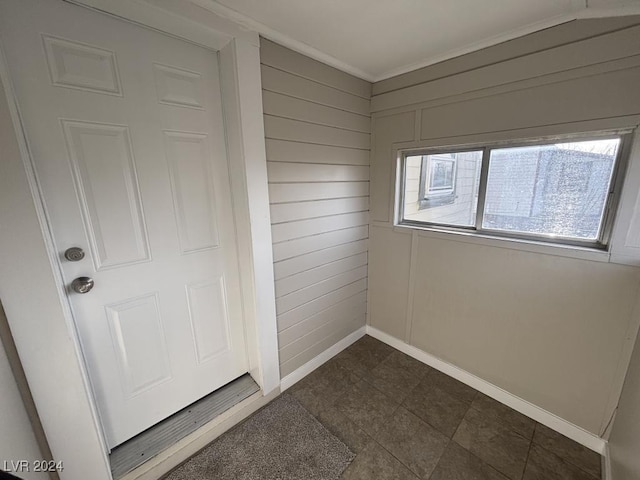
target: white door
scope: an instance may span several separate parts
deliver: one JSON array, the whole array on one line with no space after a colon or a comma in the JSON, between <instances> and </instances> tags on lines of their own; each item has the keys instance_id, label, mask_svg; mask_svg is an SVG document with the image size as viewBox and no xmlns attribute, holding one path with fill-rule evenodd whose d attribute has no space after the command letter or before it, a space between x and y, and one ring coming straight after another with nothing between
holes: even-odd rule
<instances>
[{"instance_id":1,"label":"white door","mask_svg":"<svg viewBox=\"0 0 640 480\"><path fill-rule=\"evenodd\" d=\"M108 445L115 446L248 371L238 271L238 261L226 155L217 53L60 0L1 0L0 5L0 34L66 285L79 277L90 277L96 282L89 293L68 292ZM63 253L71 247L81 247L87 255L80 261L68 261Z\"/></svg>"}]
</instances>

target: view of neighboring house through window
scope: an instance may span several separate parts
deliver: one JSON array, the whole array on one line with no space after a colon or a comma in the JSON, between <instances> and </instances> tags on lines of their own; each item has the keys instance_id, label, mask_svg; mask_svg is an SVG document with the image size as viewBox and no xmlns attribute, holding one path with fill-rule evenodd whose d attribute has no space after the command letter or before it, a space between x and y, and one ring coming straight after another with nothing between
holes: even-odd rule
<instances>
[{"instance_id":1,"label":"view of neighboring house through window","mask_svg":"<svg viewBox=\"0 0 640 480\"><path fill-rule=\"evenodd\" d=\"M607 242L603 237L606 210L611 201L612 184L621 142L621 137L522 146L487 147L470 150L455 150L411 154L404 157L403 172L404 176L402 209L400 223L418 225L460 228L498 235L539 238L545 240L603 245Z\"/></svg>"},{"instance_id":2,"label":"view of neighboring house through window","mask_svg":"<svg viewBox=\"0 0 640 480\"><path fill-rule=\"evenodd\" d=\"M406 158L406 165L404 219L413 221L460 226L473 226L475 222L482 157L482 150L442 153L427 155L411 156Z\"/></svg>"}]
</instances>

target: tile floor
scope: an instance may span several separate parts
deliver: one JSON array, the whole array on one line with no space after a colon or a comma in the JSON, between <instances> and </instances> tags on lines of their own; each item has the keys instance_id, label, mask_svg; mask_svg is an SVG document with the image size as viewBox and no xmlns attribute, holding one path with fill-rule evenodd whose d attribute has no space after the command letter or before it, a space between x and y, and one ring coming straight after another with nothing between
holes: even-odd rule
<instances>
[{"instance_id":1,"label":"tile floor","mask_svg":"<svg viewBox=\"0 0 640 480\"><path fill-rule=\"evenodd\" d=\"M448 376L437 371L367 335L287 390L329 430L352 449L358 455L342 476L349 480L361 479L500 480L588 480L601 479L600 456Z\"/></svg>"}]
</instances>

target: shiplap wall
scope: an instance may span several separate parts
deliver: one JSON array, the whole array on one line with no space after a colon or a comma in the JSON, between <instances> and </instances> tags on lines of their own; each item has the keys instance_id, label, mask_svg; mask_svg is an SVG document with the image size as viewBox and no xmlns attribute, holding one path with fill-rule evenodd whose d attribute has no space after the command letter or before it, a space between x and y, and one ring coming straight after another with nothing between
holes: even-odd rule
<instances>
[{"instance_id":1,"label":"shiplap wall","mask_svg":"<svg viewBox=\"0 0 640 480\"><path fill-rule=\"evenodd\" d=\"M369 207L370 106L371 84L261 38L261 54L264 116L272 227L277 317L281 375L286 376L365 324L367 287L367 263Z\"/></svg>"}]
</instances>

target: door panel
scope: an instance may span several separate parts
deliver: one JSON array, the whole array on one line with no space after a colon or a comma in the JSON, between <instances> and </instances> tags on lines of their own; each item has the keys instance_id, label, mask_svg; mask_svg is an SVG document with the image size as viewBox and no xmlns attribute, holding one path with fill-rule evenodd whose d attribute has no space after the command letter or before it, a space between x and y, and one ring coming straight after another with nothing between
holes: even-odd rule
<instances>
[{"instance_id":1,"label":"door panel","mask_svg":"<svg viewBox=\"0 0 640 480\"><path fill-rule=\"evenodd\" d=\"M120 374L125 394L132 397L158 384L171 379L170 362L162 320L161 320L157 294L152 294L106 306L107 315L109 319L113 346L119 360Z\"/></svg>"},{"instance_id":2,"label":"door panel","mask_svg":"<svg viewBox=\"0 0 640 480\"><path fill-rule=\"evenodd\" d=\"M212 174L208 160L210 156L206 135L195 133L165 131L165 147L167 154L171 179L181 250L185 253L218 246L218 229L216 224L215 201L214 188L212 182Z\"/></svg>"},{"instance_id":3,"label":"door panel","mask_svg":"<svg viewBox=\"0 0 640 480\"><path fill-rule=\"evenodd\" d=\"M113 447L248 371L239 281L237 252L222 113L217 53L60 0L3 0L0 4L0 31L26 134L65 283L83 275L94 278L95 288L84 295L69 290L69 298L108 445ZM87 255L78 262L64 260L63 252L70 247L81 247Z\"/></svg>"},{"instance_id":4,"label":"door panel","mask_svg":"<svg viewBox=\"0 0 640 480\"><path fill-rule=\"evenodd\" d=\"M149 260L149 250L143 217L140 196L128 128L124 126L77 122L61 120L76 182L76 187L87 233L89 237L96 269Z\"/></svg>"},{"instance_id":5,"label":"door panel","mask_svg":"<svg viewBox=\"0 0 640 480\"><path fill-rule=\"evenodd\" d=\"M224 278L221 277L213 281L195 284L187 286L187 292L192 332L195 343L198 361L201 364L210 360L219 354L230 349L228 308L226 302L227 297ZM217 320L214 322L210 321L211 317Z\"/></svg>"}]
</instances>

